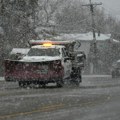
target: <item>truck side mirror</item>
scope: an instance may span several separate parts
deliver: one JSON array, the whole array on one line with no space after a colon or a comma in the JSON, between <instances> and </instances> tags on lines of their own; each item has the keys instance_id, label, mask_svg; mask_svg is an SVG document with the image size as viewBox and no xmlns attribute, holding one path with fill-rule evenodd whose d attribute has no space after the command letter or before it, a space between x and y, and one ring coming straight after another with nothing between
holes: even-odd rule
<instances>
[{"instance_id":1,"label":"truck side mirror","mask_svg":"<svg viewBox=\"0 0 120 120\"><path fill-rule=\"evenodd\" d=\"M68 59L69 60L71 59L69 57L65 57L64 60L65 63Z\"/></svg>"}]
</instances>

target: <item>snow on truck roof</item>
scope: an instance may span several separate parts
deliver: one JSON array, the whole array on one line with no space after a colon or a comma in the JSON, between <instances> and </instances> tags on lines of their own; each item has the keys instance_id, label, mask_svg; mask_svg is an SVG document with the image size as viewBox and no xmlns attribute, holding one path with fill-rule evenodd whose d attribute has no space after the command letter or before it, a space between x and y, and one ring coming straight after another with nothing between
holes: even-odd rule
<instances>
[{"instance_id":1,"label":"snow on truck roof","mask_svg":"<svg viewBox=\"0 0 120 120\"><path fill-rule=\"evenodd\" d=\"M11 54L15 54L19 53L23 54L27 54L30 49L31 48L13 48L11 52L9 53Z\"/></svg>"}]
</instances>

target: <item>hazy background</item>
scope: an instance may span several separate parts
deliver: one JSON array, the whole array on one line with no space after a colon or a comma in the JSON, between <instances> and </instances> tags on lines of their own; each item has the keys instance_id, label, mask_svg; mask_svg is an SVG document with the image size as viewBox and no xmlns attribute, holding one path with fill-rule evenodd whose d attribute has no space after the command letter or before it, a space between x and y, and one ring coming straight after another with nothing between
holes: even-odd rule
<instances>
[{"instance_id":1,"label":"hazy background","mask_svg":"<svg viewBox=\"0 0 120 120\"><path fill-rule=\"evenodd\" d=\"M107 14L111 14L111 15L120 19L120 0L92 0L92 2L102 2L103 4L99 7L103 7L105 10ZM89 3L89 0L84 0L88 3Z\"/></svg>"}]
</instances>

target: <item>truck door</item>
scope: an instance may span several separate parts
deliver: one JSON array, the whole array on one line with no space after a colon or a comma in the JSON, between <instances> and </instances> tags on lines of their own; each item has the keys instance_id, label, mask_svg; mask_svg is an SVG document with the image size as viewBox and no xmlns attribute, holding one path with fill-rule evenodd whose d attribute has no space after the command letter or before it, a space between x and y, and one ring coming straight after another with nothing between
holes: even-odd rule
<instances>
[{"instance_id":1,"label":"truck door","mask_svg":"<svg viewBox=\"0 0 120 120\"><path fill-rule=\"evenodd\" d=\"M72 64L70 59L69 58L65 49L66 48L62 48L62 63L64 67L64 78L66 78L70 77L71 72L72 68Z\"/></svg>"}]
</instances>

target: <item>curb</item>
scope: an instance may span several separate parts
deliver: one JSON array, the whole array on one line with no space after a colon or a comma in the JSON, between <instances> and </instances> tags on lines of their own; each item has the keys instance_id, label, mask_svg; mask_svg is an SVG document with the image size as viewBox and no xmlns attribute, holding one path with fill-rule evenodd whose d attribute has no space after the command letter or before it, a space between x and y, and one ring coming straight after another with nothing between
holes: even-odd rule
<instances>
[{"instance_id":1,"label":"curb","mask_svg":"<svg viewBox=\"0 0 120 120\"><path fill-rule=\"evenodd\" d=\"M120 84L111 84L107 85L95 85L97 86L93 85L85 85L87 86L81 85L80 88L84 88L85 90L85 88L89 89L98 88L106 88L115 87L119 87L120 85Z\"/></svg>"},{"instance_id":2,"label":"curb","mask_svg":"<svg viewBox=\"0 0 120 120\"><path fill-rule=\"evenodd\" d=\"M111 75L82 75L83 78L111 78Z\"/></svg>"}]
</instances>

